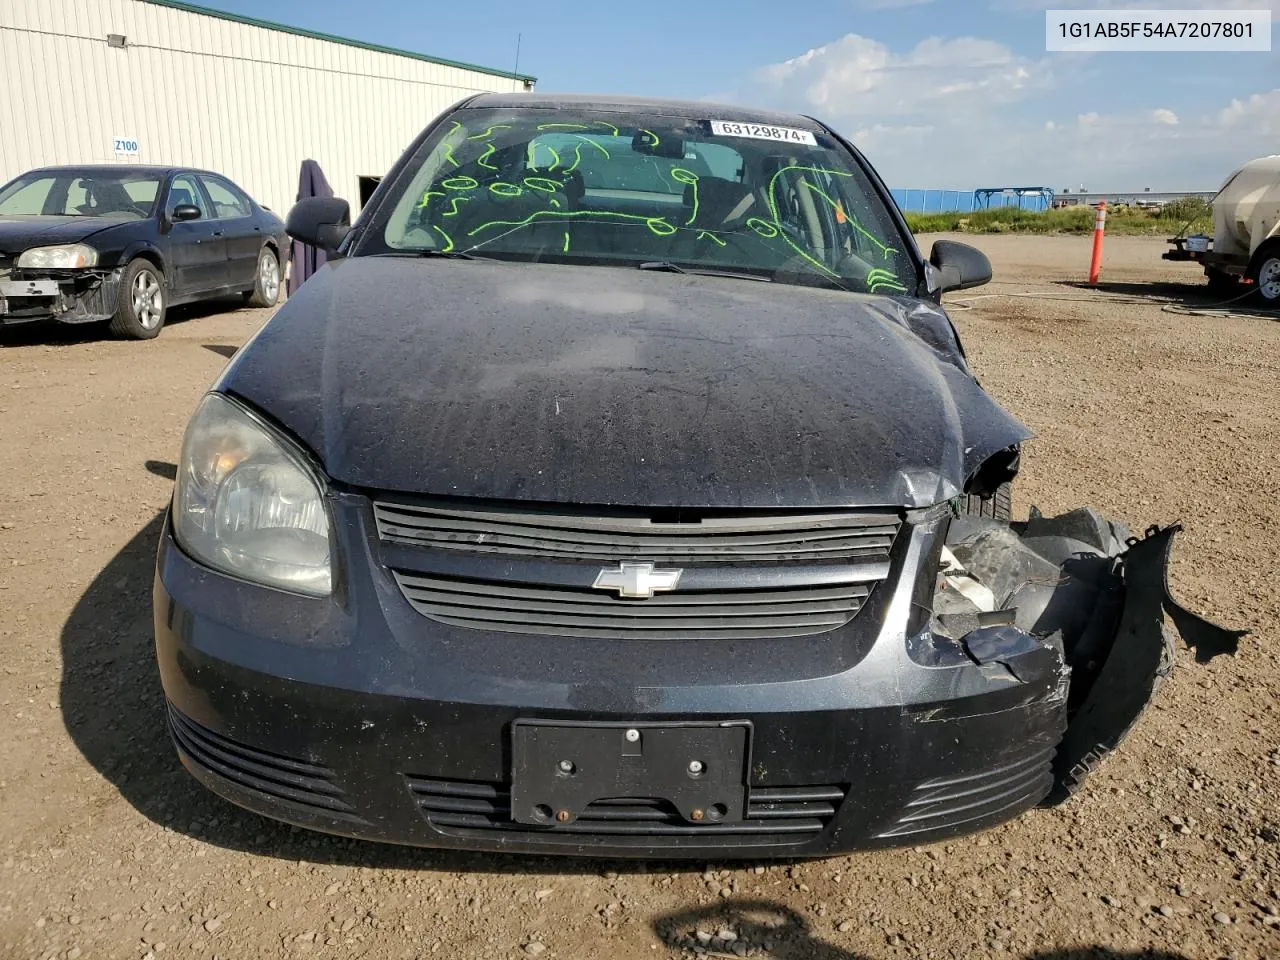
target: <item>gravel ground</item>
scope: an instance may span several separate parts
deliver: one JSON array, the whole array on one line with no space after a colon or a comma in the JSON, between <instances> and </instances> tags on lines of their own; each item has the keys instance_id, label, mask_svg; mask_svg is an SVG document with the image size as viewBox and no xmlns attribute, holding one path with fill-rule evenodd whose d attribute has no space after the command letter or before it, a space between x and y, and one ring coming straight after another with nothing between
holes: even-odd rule
<instances>
[{"instance_id":1,"label":"gravel ground","mask_svg":"<svg viewBox=\"0 0 1280 960\"><path fill-rule=\"evenodd\" d=\"M1158 303L1065 300L1091 295L1067 283L1086 269L1088 238L976 237L995 261L999 284L956 296L956 319L983 384L1036 431L1015 496L1015 511L1092 505L1135 528L1181 520L1188 528L1175 547L1174 590L1184 602L1227 624L1253 628L1237 656L1197 665L1181 650L1178 670L1133 734L1067 806L1032 813L986 834L926 847L791 865L645 864L475 856L385 847L308 834L243 813L201 790L180 767L166 739L151 649L149 594L154 548L185 420L227 357L265 318L265 312L216 308L189 311L149 344L113 342L71 332L0 331L0 478L0 651L0 958L543 957L773 956L782 959L1134 956L1259 958L1280 955L1280 674L1275 657L1280 586L1267 567L1280 542L1277 412L1280 408L1280 323L1255 317L1203 318L1162 312ZM1104 295L1199 296L1197 270L1159 261L1162 243L1139 238L1108 239Z\"/></svg>"}]
</instances>

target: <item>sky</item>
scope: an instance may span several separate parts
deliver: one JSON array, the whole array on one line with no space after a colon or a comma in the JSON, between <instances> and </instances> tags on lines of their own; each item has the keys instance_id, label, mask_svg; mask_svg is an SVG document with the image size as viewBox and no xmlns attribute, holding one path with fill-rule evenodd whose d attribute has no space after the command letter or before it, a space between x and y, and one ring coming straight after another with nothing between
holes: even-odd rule
<instances>
[{"instance_id":1,"label":"sky","mask_svg":"<svg viewBox=\"0 0 1280 960\"><path fill-rule=\"evenodd\" d=\"M627 94L717 101L786 110L818 117L852 139L892 187L967 189L985 186L1047 186L1059 191L1214 190L1241 162L1280 151L1280 37L1272 53L1046 53L1045 8L1265 9L1280 23L1280 0L792 0L623 0L460 3L450 0L273 0L268 17L274 21L436 56L508 70L515 68L519 36L519 72L536 76L538 91ZM261 0L197 0L210 6L246 15L263 16Z\"/></svg>"}]
</instances>

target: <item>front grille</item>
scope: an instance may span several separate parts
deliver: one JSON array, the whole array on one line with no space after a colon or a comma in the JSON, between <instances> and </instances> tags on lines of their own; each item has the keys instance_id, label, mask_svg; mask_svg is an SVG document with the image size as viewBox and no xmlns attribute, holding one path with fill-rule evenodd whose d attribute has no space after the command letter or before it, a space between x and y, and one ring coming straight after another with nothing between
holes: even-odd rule
<instances>
[{"instance_id":1,"label":"front grille","mask_svg":"<svg viewBox=\"0 0 1280 960\"><path fill-rule=\"evenodd\" d=\"M341 789L336 785L334 771L317 764L255 749L218 734L184 715L170 704L168 711L170 728L177 747L185 759L245 789L313 811L322 811L327 815L355 819Z\"/></svg>"},{"instance_id":2,"label":"front grille","mask_svg":"<svg viewBox=\"0 0 1280 960\"><path fill-rule=\"evenodd\" d=\"M590 589L536 586L444 577L396 571L394 575L407 601L423 615L447 624L497 631L612 639L719 639L796 637L824 633L850 622L870 593L867 583L708 592L695 591L661 594L645 600L624 600Z\"/></svg>"},{"instance_id":3,"label":"front grille","mask_svg":"<svg viewBox=\"0 0 1280 960\"><path fill-rule=\"evenodd\" d=\"M821 833L834 818L847 790L839 785L754 788L748 790L747 820L737 823L690 824L665 800L638 798L603 799L588 805L573 823L540 826L518 823L510 817L509 787L500 784L406 777L406 782L420 810L434 827L455 834L506 832L554 838L562 836L628 838L741 838L750 842L803 842Z\"/></svg>"},{"instance_id":4,"label":"front grille","mask_svg":"<svg viewBox=\"0 0 1280 960\"><path fill-rule=\"evenodd\" d=\"M469 552L566 560L734 563L755 562L847 560L886 562L901 521L893 512L748 512L691 514L685 510L669 516L653 511L600 510L575 512L505 508L500 506L465 508L443 503L396 503L384 501L373 504L378 532L384 540Z\"/></svg>"},{"instance_id":5,"label":"front grille","mask_svg":"<svg viewBox=\"0 0 1280 960\"><path fill-rule=\"evenodd\" d=\"M975 821L998 815L1010 816L1019 809L1027 809L1046 796L1053 782L1051 764L1056 748L1051 747L1031 755L970 775L930 779L917 785L900 819L880 836L895 837L938 831L953 831Z\"/></svg>"}]
</instances>

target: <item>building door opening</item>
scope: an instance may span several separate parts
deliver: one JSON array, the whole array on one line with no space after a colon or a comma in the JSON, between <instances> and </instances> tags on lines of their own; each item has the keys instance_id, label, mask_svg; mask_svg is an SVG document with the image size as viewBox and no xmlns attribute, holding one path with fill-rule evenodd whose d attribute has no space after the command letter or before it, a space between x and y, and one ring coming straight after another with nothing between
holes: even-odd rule
<instances>
[{"instance_id":1,"label":"building door opening","mask_svg":"<svg viewBox=\"0 0 1280 960\"><path fill-rule=\"evenodd\" d=\"M382 179L382 176L360 176L358 178L359 186L360 204L361 210L366 205Z\"/></svg>"}]
</instances>

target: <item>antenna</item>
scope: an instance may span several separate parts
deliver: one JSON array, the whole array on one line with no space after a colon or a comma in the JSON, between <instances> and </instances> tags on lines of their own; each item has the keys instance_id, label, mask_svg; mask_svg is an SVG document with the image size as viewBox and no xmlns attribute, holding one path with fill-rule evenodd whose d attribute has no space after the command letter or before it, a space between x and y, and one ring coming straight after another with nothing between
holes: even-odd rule
<instances>
[{"instance_id":1,"label":"antenna","mask_svg":"<svg viewBox=\"0 0 1280 960\"><path fill-rule=\"evenodd\" d=\"M518 33L515 60L515 65L513 69L513 79L518 79L519 77L518 69L522 34Z\"/></svg>"}]
</instances>

